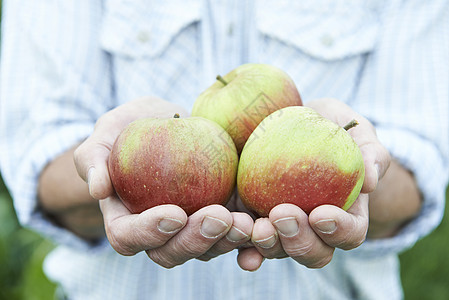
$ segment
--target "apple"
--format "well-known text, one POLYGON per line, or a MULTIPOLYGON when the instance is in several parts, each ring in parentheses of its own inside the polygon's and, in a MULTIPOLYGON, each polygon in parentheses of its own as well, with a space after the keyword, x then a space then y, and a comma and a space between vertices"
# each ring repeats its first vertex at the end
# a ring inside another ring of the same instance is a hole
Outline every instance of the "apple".
POLYGON ((347 210, 353 203, 359 195, 364 179, 365 172, 363 159, 359 148, 347 131, 355 122, 351 123, 343 128, 322 116, 312 109, 304 106, 282 108, 263 120, 254 131, 245 146, 240 156, 237 179, 238 191, 244 205, 249 209, 261 216, 267 216, 273 207, 282 203, 291 203, 297 205, 308 214, 319 205, 332 204, 347 210))
POLYGON ((224 76, 217 76, 217 80, 207 89, 199 95, 195 101, 192 111, 192 116, 199 116, 212 120, 224 128, 231 136, 236 146, 238 153, 240 153, 245 143, 252 132, 261 121, 272 112, 284 107, 302 105, 301 98, 295 84, 288 74, 276 67, 266 64, 245 64, 236 68, 224 76))
POLYGON ((216 204, 226 204, 234 190, 238 163, 238 156, 231 138, 220 126, 209 120, 199 117, 179 118, 175 114, 175 118, 147 118, 137 120, 131 123, 120 133, 113 146, 109 159, 109 173, 115 191, 126 207, 133 213, 138 213, 155 206, 163 204, 174 204, 183 208, 188 215, 207 205, 216 204))

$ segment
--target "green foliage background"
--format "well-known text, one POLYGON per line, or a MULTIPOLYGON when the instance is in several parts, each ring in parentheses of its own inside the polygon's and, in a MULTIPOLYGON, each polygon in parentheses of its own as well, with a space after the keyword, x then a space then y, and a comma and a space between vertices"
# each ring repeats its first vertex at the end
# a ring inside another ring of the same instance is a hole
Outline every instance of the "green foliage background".
MULTIPOLYGON (((12 201, 0 177, 0 300, 40 300, 55 299, 56 286, 45 277, 42 268, 43 258, 54 247, 51 243, 35 233, 20 226, 13 208, 12 201)), ((446 207, 444 219, 438 228, 432 233, 420 241, 411 249, 400 255, 401 265, 401 274, 406 300, 419 300, 423 299, 442 300, 449 300, 449 259, 447 259, 449 246, 449 207, 446 207)), ((0 23, 1 21, 1 0, 0 1, 0 23)), ((448 193, 446 193, 446 201, 448 198, 448 193)))
POLYGON ((43 273, 42 268, 43 258, 53 246, 50 242, 44 239, 35 233, 19 226, 12 204, 11 199, 0 177, 0 283, 0 299, 16 300, 21 299, 31 300, 52 299, 55 291, 55 285, 48 280, 43 273))

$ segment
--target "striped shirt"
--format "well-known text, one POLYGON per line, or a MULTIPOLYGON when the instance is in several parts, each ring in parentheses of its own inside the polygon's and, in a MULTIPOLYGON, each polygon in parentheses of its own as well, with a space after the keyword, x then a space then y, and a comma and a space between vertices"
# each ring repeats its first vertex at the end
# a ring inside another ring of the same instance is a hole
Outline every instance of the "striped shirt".
POLYGON ((246 1, 205 0, 201 1, 39 0, 6 0, 3 7, 0 107, 0 162, 2 174, 12 194, 20 222, 57 242, 59 246, 47 257, 44 266, 47 276, 58 282, 71 299, 398 299, 402 296, 398 270, 397 253, 409 247, 436 227, 443 216, 445 186, 448 180, 449 144, 449 1, 383 0, 246 1), (400 163, 413 172, 424 197, 423 207, 418 216, 392 238, 367 241, 357 249, 349 251, 337 250, 331 263, 323 269, 310 270, 290 259, 266 260, 258 271, 251 273, 238 269, 235 251, 205 263, 194 259, 169 271, 157 266, 143 253, 126 258, 114 252, 106 240, 94 247, 48 221, 36 205, 37 179, 44 166, 57 156, 88 136, 99 116, 118 105, 144 95, 155 95, 190 109, 197 95, 214 81, 216 74, 223 74, 248 61, 275 65, 287 72, 295 81, 304 102, 317 98, 332 97, 344 101, 374 124, 380 140, 400 163))

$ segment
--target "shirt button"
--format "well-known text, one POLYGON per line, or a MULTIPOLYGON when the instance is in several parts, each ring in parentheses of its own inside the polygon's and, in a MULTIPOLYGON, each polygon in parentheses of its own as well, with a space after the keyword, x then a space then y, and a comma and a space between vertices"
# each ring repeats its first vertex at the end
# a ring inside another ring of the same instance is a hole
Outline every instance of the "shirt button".
POLYGON ((329 34, 325 34, 321 36, 320 41, 323 46, 328 47, 329 47, 333 46, 334 42, 334 38, 329 34))
POLYGON ((148 31, 144 30, 143 30, 139 32, 137 36, 137 40, 142 43, 146 43, 150 41, 150 33, 148 31))

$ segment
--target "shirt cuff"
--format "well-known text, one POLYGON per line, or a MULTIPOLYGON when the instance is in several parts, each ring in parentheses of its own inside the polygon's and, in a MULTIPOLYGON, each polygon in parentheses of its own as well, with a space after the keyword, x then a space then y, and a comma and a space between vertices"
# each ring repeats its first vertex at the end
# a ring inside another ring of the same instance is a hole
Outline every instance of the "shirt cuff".
POLYGON ((389 150, 391 155, 395 159, 404 167, 413 173, 423 197, 422 208, 416 217, 405 225, 394 237, 382 239, 368 239, 359 247, 353 250, 355 255, 372 256, 376 256, 385 255, 393 253, 399 253, 408 249, 414 245, 419 239, 427 235, 438 226, 442 219, 444 212, 446 186, 448 182, 447 163, 443 158, 437 147, 427 140, 406 130, 377 127, 376 129, 380 142, 389 150))

